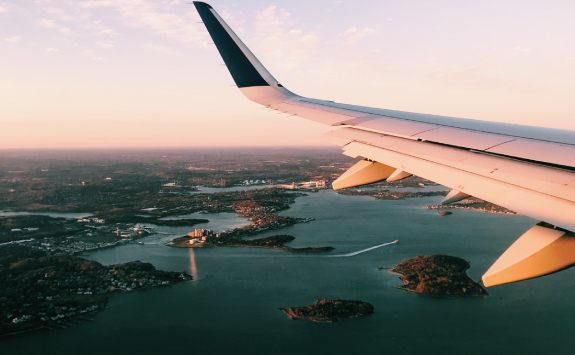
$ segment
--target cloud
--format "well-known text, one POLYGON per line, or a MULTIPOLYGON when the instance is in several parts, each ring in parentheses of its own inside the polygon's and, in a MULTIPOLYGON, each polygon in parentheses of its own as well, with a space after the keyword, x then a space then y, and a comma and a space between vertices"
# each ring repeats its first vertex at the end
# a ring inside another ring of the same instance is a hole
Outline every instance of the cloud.
POLYGON ((50 7, 44 9, 47 13, 57 18, 62 21, 66 21, 70 22, 79 20, 77 18, 69 14, 64 10, 60 8, 50 7))
POLYGON ((0 13, 4 13, 8 11, 7 10, 4 6, 0 5, 0 13))
POLYGON ((45 49, 49 52, 57 52, 60 50, 57 48, 52 47, 45 49))
POLYGON ((110 29, 105 29, 100 31, 96 34, 101 35, 114 35, 117 33, 114 30, 110 29))
POLYGON ((112 48, 115 46, 111 43, 103 42, 104 41, 99 41, 95 43, 97 44, 96 45, 102 48, 112 48))
POLYGON ((273 4, 257 14, 255 24, 256 34, 254 40, 256 47, 260 47, 265 56, 274 56, 273 61, 279 65, 288 68, 294 68, 309 58, 311 52, 319 41, 319 38, 313 33, 306 33, 302 30, 296 29, 289 29, 285 28, 292 25, 290 18, 291 14, 284 9, 279 9, 273 4))
POLYGON ((127 26, 138 28, 147 28, 158 34, 166 35, 182 41, 193 42, 206 45, 207 39, 205 30, 196 24, 201 21, 197 13, 191 6, 189 11, 183 14, 180 12, 176 13, 164 12, 165 6, 160 10, 156 9, 156 3, 152 1, 140 0, 120 0, 112 1, 103 0, 99 1, 84 1, 77 4, 85 9, 110 8, 115 9, 121 15, 127 26))
POLYGON ((81 6, 85 8, 97 8, 108 7, 113 5, 112 1, 108 1, 105 0, 101 1, 85 1, 81 3, 81 6))
POLYGON ((22 36, 14 36, 12 37, 11 37, 4 39, 5 42, 12 43, 16 43, 20 41, 21 37, 22 36))
POLYGON ((344 43, 349 44, 355 44, 359 42, 365 38, 366 37, 376 32, 374 29, 370 28, 365 28, 361 30, 359 30, 355 27, 350 27, 345 31, 343 35, 344 39, 344 43))
POLYGON ((54 29, 65 35, 71 35, 73 31, 69 28, 58 24, 53 20, 42 18, 37 20, 38 25, 42 27, 50 29, 54 29))
POLYGON ((91 32, 92 34, 100 36, 113 36, 117 35, 116 31, 102 24, 102 21, 96 20, 98 21, 88 21, 84 22, 83 28, 91 32))

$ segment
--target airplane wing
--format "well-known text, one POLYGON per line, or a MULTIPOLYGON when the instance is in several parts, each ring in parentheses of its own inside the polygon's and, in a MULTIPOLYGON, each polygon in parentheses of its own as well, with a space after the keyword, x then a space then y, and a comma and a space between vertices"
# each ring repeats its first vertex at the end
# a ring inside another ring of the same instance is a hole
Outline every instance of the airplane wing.
POLYGON ((575 164, 575 131, 562 130, 448 117, 358 106, 302 97, 288 90, 273 77, 210 5, 202 2, 193 2, 240 91, 249 99, 274 110, 322 123, 335 128, 323 137, 343 148, 343 154, 363 158, 333 183, 334 190, 386 180, 394 181, 414 174, 453 189, 442 203, 451 203, 472 196, 488 201, 541 221, 515 242, 482 277, 485 287, 532 278, 561 270, 575 264, 575 164))

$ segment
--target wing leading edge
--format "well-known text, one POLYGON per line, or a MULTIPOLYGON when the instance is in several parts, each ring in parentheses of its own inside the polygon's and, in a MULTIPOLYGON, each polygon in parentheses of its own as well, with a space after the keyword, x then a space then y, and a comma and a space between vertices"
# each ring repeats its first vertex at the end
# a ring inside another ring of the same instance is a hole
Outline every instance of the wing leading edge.
POLYGON ((334 182, 334 189, 356 186, 383 180, 396 180, 414 174, 453 189, 450 196, 451 201, 470 196, 475 196, 544 222, 533 227, 505 252, 483 277, 484 285, 489 286, 522 280, 555 272, 575 264, 575 194, 575 132, 570 131, 454 118, 349 105, 302 97, 286 89, 272 76, 209 4, 193 2, 240 91, 249 99, 266 107, 332 126, 344 126, 325 134, 324 138, 342 147, 346 155, 365 158, 334 182))

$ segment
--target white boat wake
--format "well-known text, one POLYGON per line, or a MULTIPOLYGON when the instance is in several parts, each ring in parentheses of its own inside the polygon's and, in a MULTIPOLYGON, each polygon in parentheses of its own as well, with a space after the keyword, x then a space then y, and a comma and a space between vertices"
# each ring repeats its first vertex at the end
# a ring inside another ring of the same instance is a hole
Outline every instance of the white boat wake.
POLYGON ((327 256, 330 257, 349 257, 357 255, 363 253, 385 246, 398 243, 397 239, 396 241, 391 242, 382 244, 358 251, 346 254, 337 255, 327 256))

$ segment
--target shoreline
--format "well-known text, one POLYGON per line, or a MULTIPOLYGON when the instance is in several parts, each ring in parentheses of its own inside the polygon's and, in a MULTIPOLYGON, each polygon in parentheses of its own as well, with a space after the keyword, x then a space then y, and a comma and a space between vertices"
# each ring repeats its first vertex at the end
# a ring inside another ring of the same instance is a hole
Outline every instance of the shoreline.
MULTIPOLYGON (((437 295, 420 292, 405 287, 406 285, 404 284, 402 285, 390 286, 392 287, 400 290, 417 294, 422 295, 427 297, 440 298, 466 298, 471 296, 472 297, 484 297, 489 295, 483 295, 437 295)), ((403 274, 396 271, 392 268, 391 268, 387 270, 385 270, 389 273, 398 276, 407 276, 403 274)))
POLYGON ((315 247, 303 247, 295 248, 284 244, 295 240, 295 237, 288 235, 274 235, 274 236, 249 239, 245 240, 237 236, 228 241, 221 241, 207 240, 201 243, 196 243, 190 244, 190 241, 194 239, 194 237, 183 236, 183 237, 176 238, 170 243, 165 245, 178 248, 207 248, 230 247, 243 247, 280 250, 290 252, 329 252, 336 249, 330 246, 324 247, 319 246, 315 247))
POLYGON ((232 244, 220 245, 211 243, 208 245, 196 245, 190 244, 189 246, 169 244, 166 244, 166 246, 178 248, 210 248, 233 247, 255 248, 268 249, 272 249, 285 251, 296 252, 326 252, 331 251, 336 249, 332 247, 307 247, 295 248, 287 246, 280 247, 276 246, 264 246, 254 245, 232 244), (306 249, 309 248, 308 250, 299 250, 302 249, 306 249), (312 250, 317 248, 318 250, 312 250), (320 249, 326 249, 324 250, 319 250, 320 249))

